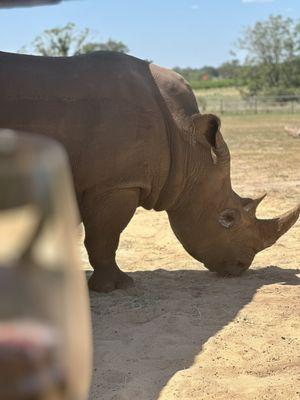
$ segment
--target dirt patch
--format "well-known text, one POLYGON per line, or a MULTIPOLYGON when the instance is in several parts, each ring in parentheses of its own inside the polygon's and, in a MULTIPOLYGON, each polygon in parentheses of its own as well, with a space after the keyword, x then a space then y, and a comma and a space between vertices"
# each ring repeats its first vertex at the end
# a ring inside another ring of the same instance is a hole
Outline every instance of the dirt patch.
MULTIPOLYGON (((91 294, 91 303, 94 333, 94 373, 90 399, 95 400, 171 400, 175 399, 194 400, 208 399, 271 400, 300 400, 300 346, 299 293, 300 273, 299 223, 274 246, 258 255, 250 271, 240 278, 220 278, 204 269, 200 264, 187 255, 171 232, 165 213, 156 213, 138 209, 134 218, 122 236, 118 259, 119 263, 135 280, 135 287, 127 291, 117 291, 111 294, 91 294)), ((300 201, 300 142, 284 134, 284 126, 289 123, 300 123, 299 116, 275 116, 222 117, 223 131, 232 153, 232 177, 234 188, 242 195, 257 195, 268 189, 269 195, 260 208, 260 216, 269 217, 284 211, 300 201)), ((83 265, 88 268, 87 258, 81 246, 83 265)))

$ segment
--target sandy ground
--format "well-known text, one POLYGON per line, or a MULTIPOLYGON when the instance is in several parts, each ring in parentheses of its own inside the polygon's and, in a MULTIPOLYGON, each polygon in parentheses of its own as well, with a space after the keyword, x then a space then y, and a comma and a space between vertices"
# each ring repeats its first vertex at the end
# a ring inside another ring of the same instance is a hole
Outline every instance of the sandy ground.
MULTIPOLYGON (((300 250, 299 246, 300 222, 274 246, 258 255, 251 269, 241 278, 221 278, 207 271, 197 262, 187 255, 172 233, 165 213, 157 213, 138 209, 134 218, 123 234, 118 255, 119 265, 135 279, 135 286, 127 291, 118 290, 110 294, 90 293, 94 338, 94 369, 90 400, 171 400, 175 399, 194 400, 208 399, 271 400, 300 400, 300 320, 299 316, 300 250)), ((241 195, 255 195, 268 191, 269 196, 260 208, 259 216, 270 217, 286 210, 300 201, 300 140, 288 137, 282 128, 289 122, 300 122, 300 116, 223 117, 223 131, 232 153, 232 179, 234 187, 241 195)), ((88 268, 87 257, 81 246, 83 267, 88 268)))

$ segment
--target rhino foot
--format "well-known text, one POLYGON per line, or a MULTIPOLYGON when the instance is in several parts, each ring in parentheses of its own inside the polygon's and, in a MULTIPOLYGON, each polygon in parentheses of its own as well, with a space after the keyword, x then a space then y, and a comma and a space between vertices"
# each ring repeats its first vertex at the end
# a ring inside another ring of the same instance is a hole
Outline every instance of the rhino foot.
POLYGON ((90 290, 98 292, 102 292, 107 293, 117 289, 127 289, 133 286, 133 279, 123 272, 119 271, 116 273, 109 275, 105 274, 105 275, 99 273, 99 271, 95 271, 88 281, 88 286, 90 290))

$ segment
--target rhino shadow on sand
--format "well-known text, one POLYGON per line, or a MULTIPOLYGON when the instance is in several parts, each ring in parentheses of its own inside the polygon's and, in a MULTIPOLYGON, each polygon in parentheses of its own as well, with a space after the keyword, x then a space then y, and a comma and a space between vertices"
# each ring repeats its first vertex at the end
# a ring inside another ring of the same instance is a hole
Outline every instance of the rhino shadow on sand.
POLYGON ((130 274, 136 280, 136 286, 126 291, 117 291, 110 294, 99 294, 91 293, 91 305, 94 330, 94 369, 90 400, 157 400, 161 391, 176 372, 187 368, 193 365, 195 356, 201 353, 204 344, 232 321, 245 306, 251 302, 258 289, 266 285, 279 284, 298 285, 300 280, 297 276, 298 270, 284 269, 274 266, 254 270, 250 270, 243 278, 217 278, 214 274, 201 270, 183 270, 169 271, 163 270, 134 272, 130 274))

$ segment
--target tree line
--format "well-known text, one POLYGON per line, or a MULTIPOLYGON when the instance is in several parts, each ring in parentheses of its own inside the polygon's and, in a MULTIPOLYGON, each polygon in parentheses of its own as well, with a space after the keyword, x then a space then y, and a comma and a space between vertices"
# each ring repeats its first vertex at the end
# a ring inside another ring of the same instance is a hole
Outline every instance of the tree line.
POLYGON ((36 37, 29 46, 25 46, 20 49, 19 52, 24 53, 28 53, 45 56, 54 57, 64 57, 82 54, 85 54, 97 51, 112 51, 124 53, 128 53, 129 51, 128 47, 121 41, 117 41, 110 38, 106 42, 101 42, 98 37, 98 35, 94 35, 91 29, 87 28, 79 30, 74 23, 70 22, 64 26, 45 30, 42 34, 36 37))
POLYGON ((198 69, 186 68, 176 68, 176 71, 182 74, 191 84, 195 88, 205 87, 205 81, 207 87, 220 86, 235 86, 239 88, 241 93, 246 96, 260 95, 267 96, 287 96, 300 95, 300 20, 296 21, 290 18, 285 18, 279 15, 275 16, 271 15, 266 21, 258 21, 254 26, 248 27, 237 41, 233 55, 237 56, 239 51, 243 51, 245 55, 244 60, 235 58, 222 64, 220 67, 216 68, 208 66, 198 69))
MULTIPOLYGON (((300 95, 300 20, 295 20, 278 15, 272 15, 266 20, 257 22, 252 26, 245 29, 240 38, 238 38, 232 60, 227 61, 218 67, 206 66, 199 68, 185 68, 175 67, 174 70, 180 73, 191 85, 194 89, 203 88, 233 86, 238 87, 242 95, 247 96, 259 95, 272 96, 300 95), (241 50, 245 56, 243 60, 238 57, 241 50)), ((46 56, 67 56, 93 52, 98 50, 115 51, 128 54, 129 49, 123 42, 110 39, 102 43, 97 36, 95 37, 90 29, 78 30, 74 23, 69 23, 65 26, 46 30, 32 42, 29 47, 22 48, 20 52, 28 52, 46 56)))

